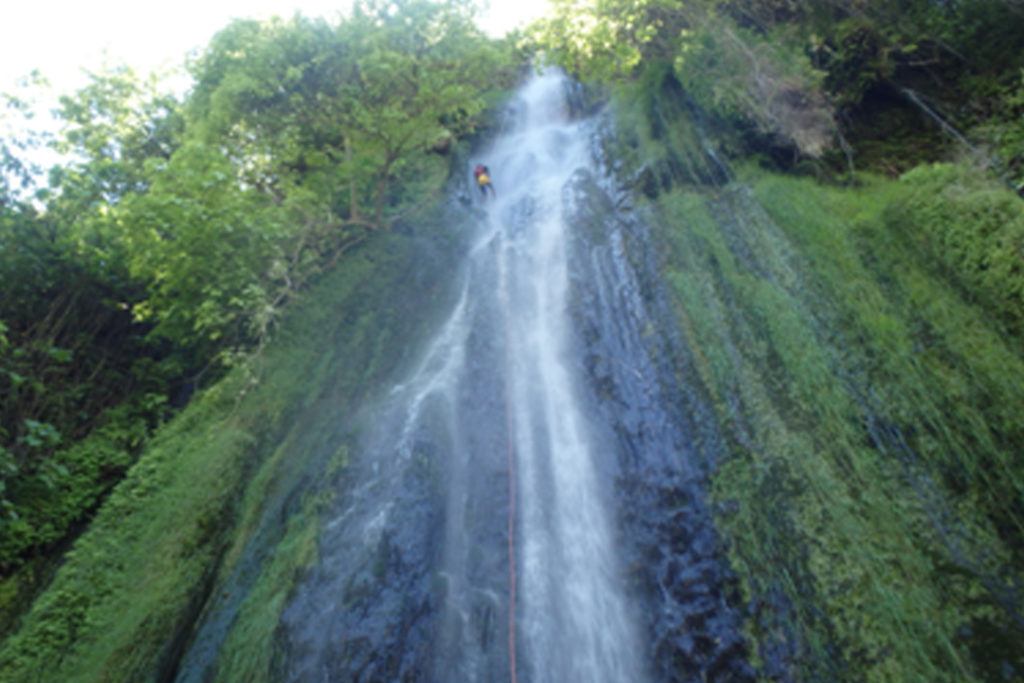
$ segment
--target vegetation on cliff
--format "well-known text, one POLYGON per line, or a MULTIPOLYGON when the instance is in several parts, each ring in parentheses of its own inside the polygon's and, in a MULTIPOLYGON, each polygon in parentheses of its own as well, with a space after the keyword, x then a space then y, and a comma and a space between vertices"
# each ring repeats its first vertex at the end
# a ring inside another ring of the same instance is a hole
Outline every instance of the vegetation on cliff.
POLYGON ((645 202, 640 206, 664 248, 663 270, 703 391, 715 408, 730 454, 712 476, 719 535, 740 580, 752 661, 765 678, 828 680, 1010 680, 1024 670, 1018 643, 1024 638, 1024 459, 1024 437, 1018 417, 1024 409, 1024 349, 1020 342, 1024 207, 1018 197, 1020 148, 1001 145, 1024 130, 1020 116, 1021 8, 1013 3, 608 3, 596 3, 581 20, 570 2, 536 30, 550 57, 586 77, 615 85, 616 138, 607 153, 645 202))
MULTIPOLYGON (((670 249, 666 266, 688 341, 700 351, 702 378, 730 440, 732 455, 713 477, 722 534, 752 610, 748 628, 765 673, 789 657, 798 659, 803 676, 847 680, 995 680, 1024 666, 1015 643, 1021 639, 1022 496, 1020 411, 1023 405, 1024 356, 1017 337, 1008 334, 999 298, 986 299, 958 285, 950 264, 919 244, 929 239, 930 225, 901 216, 900 208, 922 188, 876 180, 857 190, 824 189, 814 182, 752 173, 712 194, 687 191, 668 192, 656 205, 670 249)), ((1012 195, 992 180, 971 179, 987 188, 969 198, 975 209, 990 210, 1012 195)), ((977 227, 976 217, 957 209, 958 198, 944 202, 964 227, 977 227)), ((1006 228, 1024 238, 1024 216, 1019 209, 1006 228)), ((948 178, 952 168, 940 166, 915 175, 948 178)))
POLYGON ((530 34, 550 58, 586 80, 633 82, 667 71, 703 113, 711 117, 729 139, 720 141, 733 155, 759 155, 777 167, 789 168, 801 160, 824 159, 832 171, 868 169, 893 175, 944 154, 967 153, 991 166, 1020 191, 1024 188, 1024 153, 1021 148, 1023 75, 1021 59, 1024 7, 1013 0, 976 0, 954 3, 893 0, 866 3, 855 0, 682 0, 605 0, 584 4, 566 0, 554 0, 552 16, 536 24, 530 34))
POLYGON ((458 250, 456 230, 417 235, 399 226, 393 231, 376 233, 316 284, 316 298, 303 298, 290 310, 279 334, 261 357, 261 381, 253 386, 249 367, 236 367, 162 428, 105 503, 15 631, 0 646, 0 669, 9 681, 170 680, 175 674, 202 610, 221 609, 243 617, 224 624, 224 632, 206 636, 208 647, 230 638, 234 657, 219 664, 220 680, 271 680, 272 638, 291 586, 315 558, 316 513, 323 493, 333 491, 343 470, 354 417, 374 396, 375 390, 405 361, 404 348, 431 320, 430 314, 450 298, 445 277, 458 250), (257 581, 249 593, 237 592, 235 605, 207 605, 220 583, 237 572, 257 581), (254 537, 259 537, 266 553, 254 559, 244 552, 254 537), (288 515, 287 529, 279 524, 288 515))
MULTIPOLYGON (((361 2, 349 17, 335 24, 300 17, 264 22, 237 20, 218 34, 192 64, 193 88, 184 99, 161 92, 156 81, 140 79, 126 67, 95 75, 90 85, 60 101, 64 131, 51 144, 74 160, 51 170, 48 186, 35 188, 25 149, 33 140, 5 139, 0 150, 0 444, 0 571, 7 575, 58 545, 124 475, 154 427, 241 359, 261 349, 286 306, 314 277, 341 264, 354 247, 435 196, 447 177, 457 141, 476 129, 488 103, 509 83, 517 68, 508 45, 485 38, 475 26, 468 3, 413 1, 398 3, 361 2)), ((18 113, 25 104, 9 97, 10 112, 18 113)), ((46 578, 32 570, 23 578, 32 583, 46 578)))
MULTIPOLYGON (((763 676, 834 680, 1002 680, 1024 672, 1024 574, 1024 350, 1022 346, 1024 210, 1017 196, 1024 182, 1024 8, 1013 0, 950 3, 834 0, 603 0, 588 6, 557 0, 551 17, 533 28, 533 44, 580 76, 615 85, 618 133, 610 152, 656 228, 680 325, 730 452, 712 477, 718 530, 741 586, 752 660, 763 676)), ((458 139, 483 124, 487 106, 515 72, 511 48, 479 36, 463 2, 368 3, 338 26, 305 19, 234 23, 217 36, 194 64, 195 90, 180 100, 122 68, 103 75, 61 104, 67 130, 56 144, 78 155, 29 200, 21 186, 32 183, 17 140, 0 140, 0 557, 3 642, 0 667, 13 680, 136 680, 171 675, 212 587, 231 571, 256 576, 236 604, 214 606, 238 617, 217 636, 238 656, 220 663, 220 676, 248 681, 271 675, 273 631, 292 581, 315 556, 316 476, 328 482, 346 456, 345 434, 304 427, 297 406, 349 411, 401 357, 400 347, 444 289, 437 272, 416 277, 418 237, 399 228, 444 184, 458 139), (96 515, 58 573, 32 559, 60 555, 62 539, 96 515), (243 563, 250 538, 275 533, 258 573, 243 563), (139 460, 154 428, 187 402, 195 389, 210 387, 155 438, 139 460), (263 523, 286 508, 298 512, 285 530, 263 523), (310 477, 307 497, 293 501, 291 478, 310 477), (276 346, 264 344, 283 315, 290 320, 276 346), (50 586, 22 619, 19 611, 44 583, 50 586), (266 346, 265 364, 241 358, 266 346), (317 302, 298 296, 316 280, 317 302), (285 468, 285 456, 310 466, 285 468)))

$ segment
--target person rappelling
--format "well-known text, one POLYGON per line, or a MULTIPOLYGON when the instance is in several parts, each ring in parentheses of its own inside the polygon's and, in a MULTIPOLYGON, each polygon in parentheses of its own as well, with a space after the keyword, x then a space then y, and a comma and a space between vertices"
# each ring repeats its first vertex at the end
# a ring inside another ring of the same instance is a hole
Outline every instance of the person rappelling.
POLYGON ((490 190, 492 197, 496 197, 496 192, 490 180, 490 172, 486 165, 478 164, 473 172, 483 196, 486 200, 488 188, 490 190))

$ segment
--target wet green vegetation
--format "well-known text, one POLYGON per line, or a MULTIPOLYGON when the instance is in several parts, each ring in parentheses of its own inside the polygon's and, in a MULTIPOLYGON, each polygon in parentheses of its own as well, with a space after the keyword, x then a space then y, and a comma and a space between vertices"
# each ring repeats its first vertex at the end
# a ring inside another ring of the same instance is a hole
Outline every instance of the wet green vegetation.
POLYGON ((60 133, 11 137, 10 131, 31 128, 33 89, 0 97, 0 271, 0 636, 138 456, 155 430, 194 396, 262 350, 293 301, 322 273, 344 265, 346 255, 376 232, 385 232, 441 194, 459 142, 490 122, 484 111, 501 99, 521 63, 510 42, 489 39, 475 27, 469 3, 409 0, 396 3, 367 0, 338 21, 302 17, 231 21, 190 62, 191 90, 180 97, 164 91, 167 86, 124 65, 93 74, 85 88, 60 97, 60 133), (45 146, 67 155, 46 174, 31 162, 33 148, 45 146))
MULTIPOLYGON (((194 622, 202 610, 222 610, 226 616, 220 634, 231 654, 218 663, 217 680, 273 680, 274 650, 270 645, 292 583, 316 558, 317 515, 344 471, 359 409, 372 403, 374 388, 408 359, 405 352, 439 305, 449 298, 442 273, 456 251, 454 233, 441 228, 432 235, 413 235, 403 230, 374 236, 339 269, 326 276, 289 317, 279 339, 269 346, 258 367, 240 368, 201 396, 165 427, 102 508, 15 633, 0 647, 0 667, 6 680, 157 680, 172 675, 192 637, 194 622), (246 575, 231 603, 203 605, 226 579, 246 575)), ((452 224, 434 216, 436 225, 452 224)))
MULTIPOLYGON (((786 137, 784 119, 769 136, 741 116, 689 86, 707 75, 651 56, 618 81, 613 106, 616 129, 605 150, 638 198, 664 253, 662 271, 702 391, 714 408, 729 451, 713 476, 717 525, 742 587, 752 654, 762 676, 818 680, 1007 680, 1024 673, 1024 573, 1024 346, 1021 342, 1024 208, 1004 167, 905 97, 924 84, 902 65, 847 99, 837 62, 828 62, 825 87, 844 112, 843 138, 821 157, 786 137), (896 136, 890 121, 913 133, 896 136)), ((998 60, 972 62, 973 80, 958 81, 961 66, 944 67, 957 88, 943 93, 967 108, 982 101, 983 84, 1012 89, 1017 73, 998 60)), ((730 22, 721 15, 685 20, 721 29, 730 22)), ((776 14, 763 25, 804 24, 796 15, 776 14)), ((1013 107, 997 110, 1013 130, 1013 107)), ((568 65, 586 75, 594 60, 568 65)), ((692 382, 691 373, 680 371, 677 381, 692 382)), ((854 25, 834 24, 838 35, 854 25)))
POLYGON ((1020 258, 1012 248, 1024 235, 1024 207, 1004 186, 971 168, 939 165, 919 168, 895 182, 868 178, 857 188, 828 187, 808 178, 783 177, 752 169, 722 188, 679 190, 660 196, 655 207, 669 251, 664 270, 677 299, 679 319, 730 441, 731 455, 713 478, 721 531, 751 607, 748 631, 762 653, 781 646, 791 632, 798 634, 803 676, 871 680, 982 680, 1024 670, 1017 644, 1021 640, 1024 453, 1024 362, 1016 329, 1021 311, 1013 267, 996 261, 1020 258))
MULTIPOLYGON (((458 14, 441 13, 461 32, 425 78, 405 30, 439 8, 407 2, 393 26, 375 14, 334 33, 319 21, 237 22, 219 35, 198 65, 196 98, 184 103, 153 93, 127 70, 107 74, 63 103, 68 147, 86 155, 80 164, 57 170, 44 213, 0 182, 0 304, 0 572, 0 678, 7 680, 152 680, 173 677, 187 648, 204 641, 224 653, 213 670, 189 673, 214 680, 274 680, 279 662, 275 633, 294 584, 316 560, 319 516, 343 478, 360 416, 447 299, 446 278, 460 249, 450 215, 416 211, 465 160, 458 138, 495 121, 486 111, 512 77, 511 49, 484 41, 458 14), (396 65, 418 74, 402 110, 391 97, 396 65), (365 32, 361 65, 344 53, 365 32), (449 97, 424 111, 419 99, 440 91, 449 97), (409 145, 385 151, 391 131, 409 145), (198 398, 158 429, 191 395, 198 398)), ((624 3, 606 2, 591 22, 568 21, 579 8, 562 1, 541 42, 572 69, 618 85, 617 134, 607 152, 655 229, 678 324, 727 448, 711 479, 718 533, 739 583, 752 662, 766 679, 906 681, 1012 680, 1024 675, 1024 207, 1021 201, 1023 96, 1014 3, 736 2, 631 3, 637 15, 623 24, 624 3)), ((26 176, 0 140, 2 170, 26 176)))

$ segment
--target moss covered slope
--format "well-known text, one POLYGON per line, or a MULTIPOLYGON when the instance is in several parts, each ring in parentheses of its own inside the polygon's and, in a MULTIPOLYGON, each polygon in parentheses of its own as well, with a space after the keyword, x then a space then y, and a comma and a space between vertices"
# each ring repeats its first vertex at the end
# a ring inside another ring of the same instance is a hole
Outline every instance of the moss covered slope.
POLYGON ((702 379, 730 436, 732 456, 714 477, 720 528, 751 604, 750 632, 767 673, 780 650, 801 663, 802 677, 854 680, 973 680, 1024 671, 1020 653, 1024 548, 1024 423, 1024 362, 1020 345, 1019 246, 1024 238, 1024 206, 1007 190, 969 169, 943 165, 919 168, 898 182, 872 181, 857 189, 828 188, 812 180, 753 173, 716 190, 677 190, 660 196, 656 206, 668 252, 665 267, 688 343, 699 352, 702 379))
POLYGON ((293 577, 316 556, 312 533, 323 482, 345 465, 344 424, 351 430, 356 405, 402 361, 434 306, 445 297, 445 273, 458 249, 453 234, 435 212, 433 229, 378 234, 312 290, 256 367, 241 368, 197 400, 165 428, 104 505, 86 534, 77 542, 51 584, 0 649, 0 670, 5 681, 56 680, 158 680, 172 676, 192 636, 193 624, 214 589, 241 566, 247 547, 258 534, 262 550, 244 571, 252 575, 230 611, 233 620, 217 636, 243 645, 221 664, 222 676, 236 680, 271 679, 271 638, 293 577), (311 431, 308 414, 328 411, 333 431, 311 431))

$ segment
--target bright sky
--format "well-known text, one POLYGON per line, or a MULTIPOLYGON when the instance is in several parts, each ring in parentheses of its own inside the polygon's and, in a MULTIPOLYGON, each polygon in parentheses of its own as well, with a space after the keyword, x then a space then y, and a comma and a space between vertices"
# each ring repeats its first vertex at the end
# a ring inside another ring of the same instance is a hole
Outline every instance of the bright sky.
MULTIPOLYGON (((173 0, 167 3, 150 0, 8 0, 0 14, 0 92, 31 96, 37 116, 30 124, 0 112, 0 134, 10 139, 24 138, 29 130, 56 132, 57 125, 48 112, 56 107, 56 97, 84 86, 88 80, 83 70, 99 71, 103 65, 129 64, 140 75, 181 66, 189 52, 204 47, 212 36, 235 18, 265 19, 273 15, 289 17, 298 12, 306 16, 333 19, 349 10, 352 0, 173 0), (49 93, 35 89, 20 92, 17 83, 36 68, 52 84, 49 93)), ((544 14, 548 0, 475 0, 483 9, 477 21, 483 30, 494 37, 544 14)), ((46 169, 62 160, 53 150, 43 148, 27 153, 26 158, 46 169)), ((168 87, 187 88, 184 78, 179 86, 170 81, 168 87)))
MULTIPOLYGON (((105 51, 109 63, 125 62, 141 73, 182 63, 188 51, 204 46, 212 36, 232 19, 243 17, 266 18, 274 14, 289 17, 297 11, 307 16, 321 16, 331 19, 349 7, 351 0, 173 0, 169 2, 137 0, 9 0, 0 14, 0 92, 13 92, 17 81, 35 68, 39 69, 58 93, 66 93, 84 85, 83 67, 96 70, 103 64, 105 51)), ((481 15, 480 26, 491 35, 500 35, 517 24, 540 15, 546 9, 547 0, 477 0, 483 6, 494 4, 481 15)))

